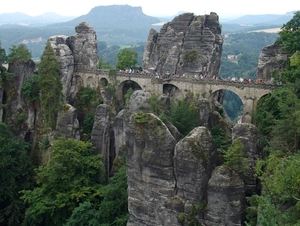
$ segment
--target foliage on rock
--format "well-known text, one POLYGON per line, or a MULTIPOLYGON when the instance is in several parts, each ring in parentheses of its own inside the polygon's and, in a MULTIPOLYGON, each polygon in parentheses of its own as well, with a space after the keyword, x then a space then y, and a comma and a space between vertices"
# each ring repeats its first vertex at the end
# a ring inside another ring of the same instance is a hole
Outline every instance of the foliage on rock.
POLYGON ((39 70, 39 80, 40 94, 41 94, 40 98, 40 102, 43 115, 43 123, 45 127, 55 128, 57 116, 59 111, 62 110, 63 104, 62 84, 59 72, 60 66, 54 51, 49 42, 47 42, 45 49, 41 58, 41 63, 40 61, 38 72, 39 70))

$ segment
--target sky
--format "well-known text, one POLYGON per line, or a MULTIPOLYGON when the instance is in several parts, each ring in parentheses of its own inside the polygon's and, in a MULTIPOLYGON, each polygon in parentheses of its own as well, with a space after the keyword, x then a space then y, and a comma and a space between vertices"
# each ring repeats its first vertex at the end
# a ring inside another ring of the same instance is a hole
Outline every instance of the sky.
POLYGON ((151 16, 172 16, 177 14, 180 12, 190 12, 199 15, 209 14, 211 12, 216 12, 219 16, 228 18, 236 16, 247 15, 270 14, 284 14, 291 11, 300 10, 300 2, 296 0, 274 1, 276 0, 249 0, 247 1, 235 0, 185 0, 106 0, 48 0, 6 0, 1 2, 0 13, 8 13, 21 12, 31 16, 36 16, 48 12, 53 12, 63 16, 79 16, 87 14, 93 8, 97 6, 114 5, 120 5, 141 6, 144 14, 151 16))

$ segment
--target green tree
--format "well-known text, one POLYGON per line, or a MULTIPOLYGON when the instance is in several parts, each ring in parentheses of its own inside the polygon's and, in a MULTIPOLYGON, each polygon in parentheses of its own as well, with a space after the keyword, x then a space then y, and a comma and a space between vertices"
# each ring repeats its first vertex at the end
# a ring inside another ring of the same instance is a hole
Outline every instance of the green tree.
POLYGON ((94 208, 92 203, 87 201, 82 203, 79 206, 74 209, 71 216, 66 222, 64 225, 65 226, 99 226, 100 218, 99 212, 94 208))
POLYGON ((30 51, 28 49, 25 44, 19 44, 18 46, 14 45, 11 45, 13 46, 9 48, 10 52, 7 56, 7 59, 9 63, 11 63, 17 61, 26 61, 31 60, 32 56, 30 51))
POLYGON ((98 65, 100 69, 106 69, 111 70, 115 69, 113 66, 106 61, 102 59, 104 58, 100 57, 98 65))
POLYGON ((299 63, 299 56, 298 51, 300 51, 300 11, 299 11, 295 13, 293 17, 290 21, 283 25, 279 34, 280 35, 276 42, 282 45, 282 49, 287 52, 289 57, 293 58, 289 58, 282 73, 281 79, 283 83, 294 82, 298 79, 300 78, 300 67, 298 61, 299 63))
POLYGON ((167 111, 163 116, 162 114, 162 119, 166 118, 169 121, 177 128, 179 132, 185 136, 186 135, 195 127, 197 126, 197 107, 191 102, 187 100, 173 101, 175 100, 171 101, 171 109, 167 111))
POLYGON ((25 82, 23 84, 21 88, 21 89, 23 93, 33 105, 35 103, 38 101, 39 101, 39 95, 40 91, 39 84, 39 76, 36 74, 32 74, 34 75, 29 76, 25 82))
POLYGON ((118 59, 117 68, 122 69, 128 68, 132 68, 136 65, 137 61, 138 54, 134 51, 128 48, 124 48, 118 53, 117 58, 118 59))
POLYGON ((45 49, 41 57, 41 61, 38 68, 39 76, 39 84, 41 96, 40 97, 40 102, 43 115, 44 122, 44 126, 48 127, 55 128, 57 116, 58 112, 62 109, 63 103, 62 84, 61 79, 59 74, 60 66, 54 51, 49 42, 47 42, 45 49))
POLYGON ((72 214, 64 226, 74 226, 87 225, 92 226, 96 225, 105 226, 111 225, 112 226, 125 226, 127 222, 129 216, 128 209, 128 205, 127 198, 128 200, 127 189, 127 181, 126 166, 123 161, 121 163, 122 165, 118 171, 110 179, 110 183, 104 186, 101 193, 103 197, 101 203, 90 202, 86 202, 82 203, 74 209, 72 214))
POLYGON ((244 151, 243 153, 244 146, 240 139, 238 137, 236 140, 235 138, 234 144, 230 147, 228 149, 225 153, 224 156, 224 165, 229 167, 238 173, 242 173, 248 168, 249 168, 248 164, 248 160, 244 155, 244 151))
POLYGON ((283 44, 283 49, 289 53, 292 54, 296 52, 298 50, 300 50, 300 11, 297 11, 294 15, 292 19, 282 26, 281 30, 279 33, 280 37, 278 38, 277 43, 283 44))
POLYGON ((6 124, 0 122, 0 225, 7 225, 9 226, 20 225, 24 217, 25 209, 26 207, 20 198, 20 191, 24 189, 31 189, 33 185, 33 174, 34 174, 32 162, 28 154, 29 145, 23 141, 17 140, 13 137, 13 134, 9 130, 6 124))
POLYGON ((104 168, 101 157, 102 156, 93 154, 94 149, 90 143, 62 137, 53 143, 53 149, 49 160, 46 165, 40 166, 37 170, 37 187, 32 190, 24 190, 22 198, 29 206, 26 211, 25 220, 25 225, 62 225, 71 215, 72 211, 82 203, 86 201, 91 202, 99 202, 101 195, 101 188, 104 181, 104 168))
POLYGON ((127 203, 128 198, 127 191, 127 182, 126 165, 124 164, 119 170, 119 171, 112 176, 108 185, 104 186, 103 193, 104 198, 100 205, 99 212, 102 225, 125 226, 127 222, 129 216, 128 211, 128 201, 127 203))

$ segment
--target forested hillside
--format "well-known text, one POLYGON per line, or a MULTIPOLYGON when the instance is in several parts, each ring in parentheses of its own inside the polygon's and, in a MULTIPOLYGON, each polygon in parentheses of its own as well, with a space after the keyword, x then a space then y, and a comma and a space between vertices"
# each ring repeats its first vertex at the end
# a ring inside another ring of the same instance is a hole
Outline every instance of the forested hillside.
POLYGON ((257 110, 255 114, 255 122, 259 130, 261 143, 263 150, 263 154, 262 158, 258 160, 256 171, 257 177, 261 184, 261 192, 249 199, 250 206, 248 209, 248 225, 257 225, 257 221, 262 225, 300 225, 300 219, 299 209, 300 201, 300 164, 299 146, 300 144, 300 133, 299 129, 300 125, 300 91, 299 93, 300 76, 300 12, 298 12, 291 21, 284 25, 277 42, 283 45, 284 50, 288 52, 289 58, 284 70, 281 73, 280 80, 284 83, 282 87, 277 89, 259 102, 257 110))

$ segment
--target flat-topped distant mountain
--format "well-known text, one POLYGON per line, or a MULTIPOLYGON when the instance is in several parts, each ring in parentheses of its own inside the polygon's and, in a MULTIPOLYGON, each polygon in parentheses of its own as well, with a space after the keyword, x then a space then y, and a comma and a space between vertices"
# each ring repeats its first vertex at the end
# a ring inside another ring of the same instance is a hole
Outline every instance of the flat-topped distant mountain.
POLYGON ((138 29, 145 27, 148 29, 152 24, 160 22, 158 18, 150 16, 144 14, 141 7, 134 7, 127 5, 112 5, 110 6, 99 6, 95 7, 87 14, 66 22, 57 24, 53 24, 53 26, 70 26, 74 27, 80 23, 84 21, 88 22, 95 30, 102 29, 107 29, 112 30, 119 29, 123 29, 127 30, 129 28, 133 30, 138 29))

